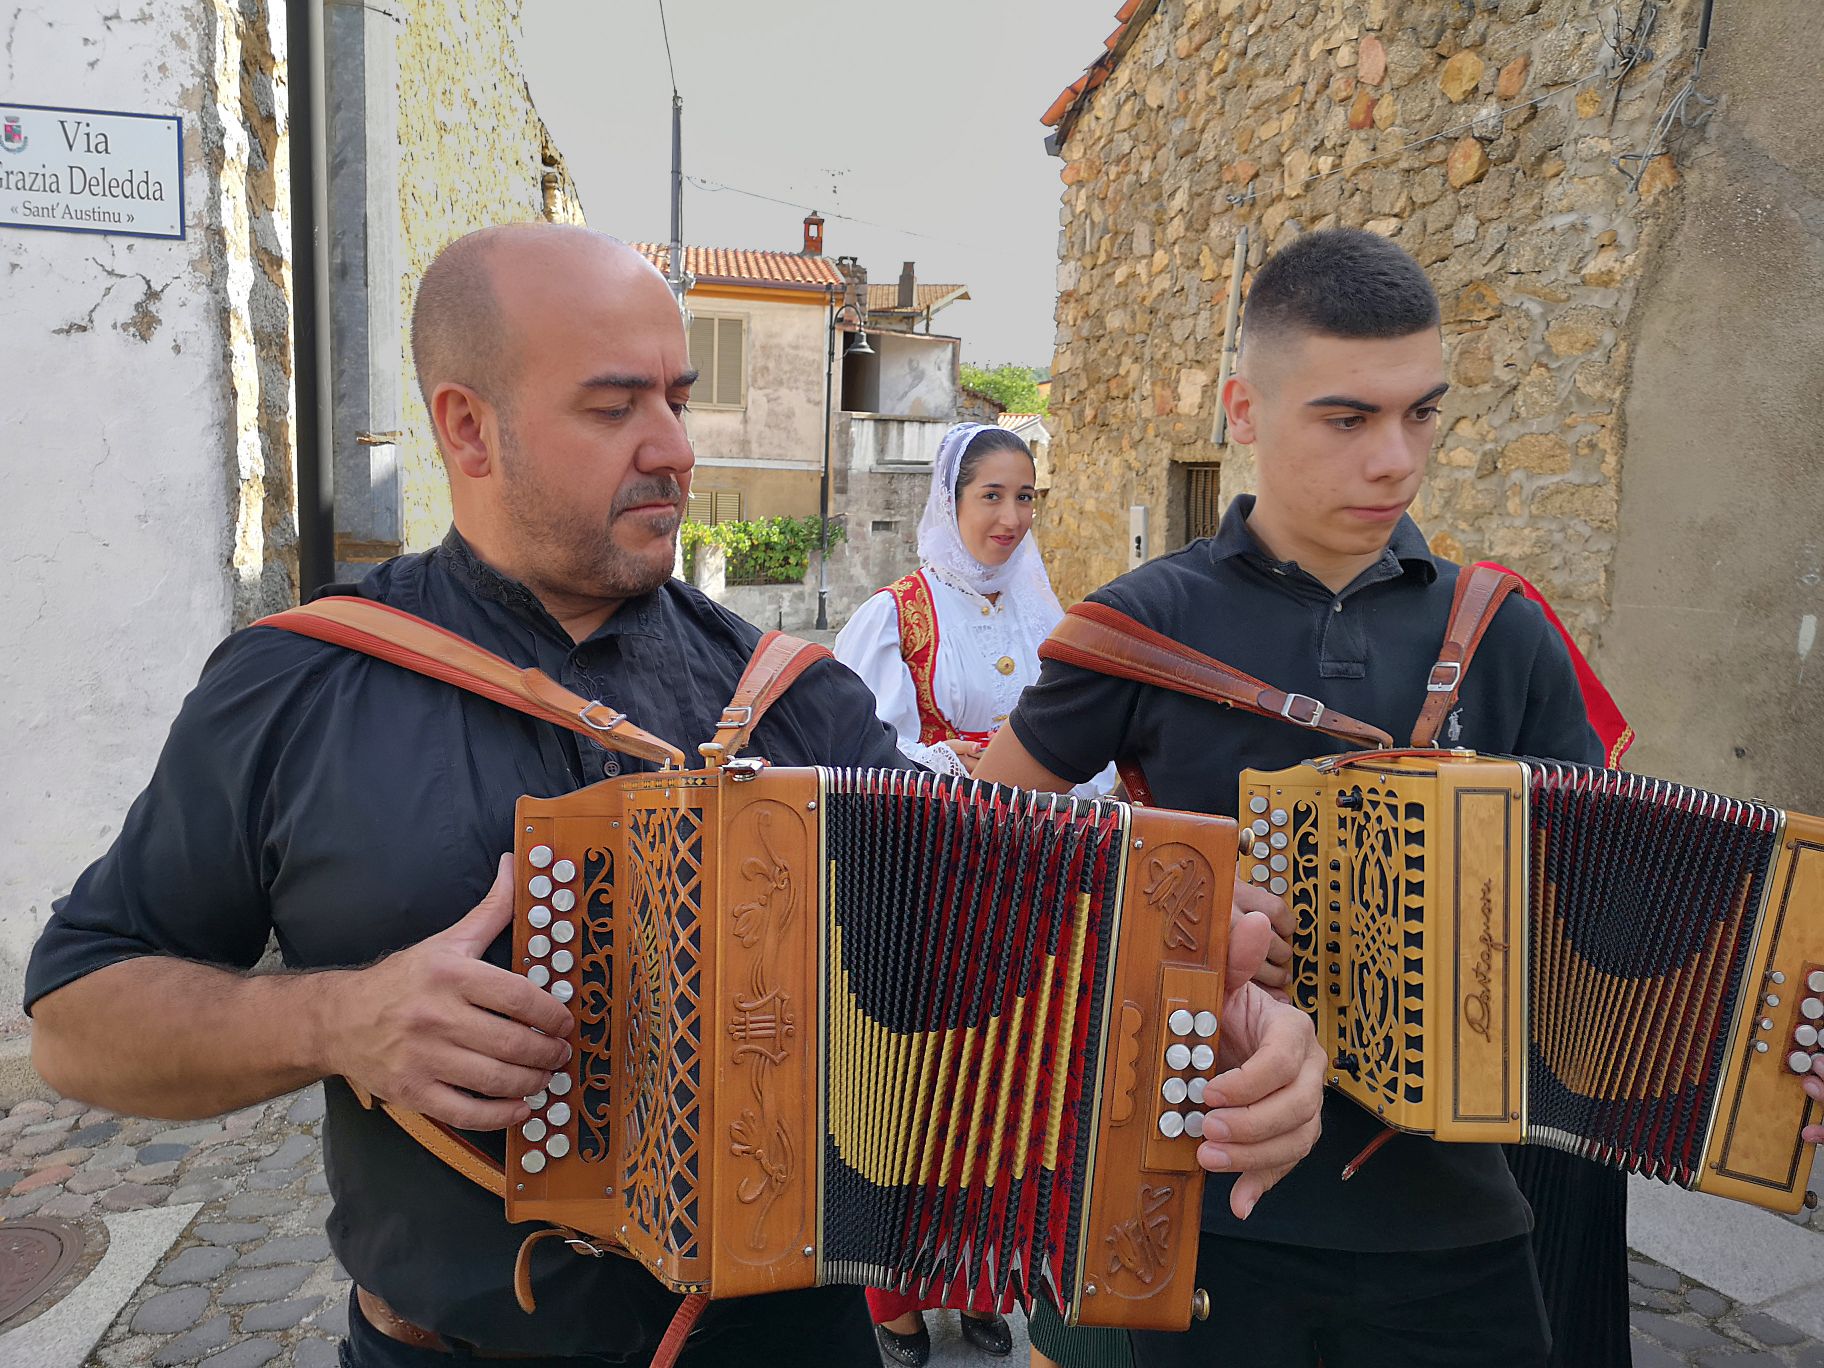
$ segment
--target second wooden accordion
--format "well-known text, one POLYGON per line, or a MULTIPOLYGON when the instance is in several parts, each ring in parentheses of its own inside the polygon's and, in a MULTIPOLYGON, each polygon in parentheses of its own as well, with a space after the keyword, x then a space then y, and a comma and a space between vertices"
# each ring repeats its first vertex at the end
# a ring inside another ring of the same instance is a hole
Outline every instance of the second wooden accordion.
POLYGON ((1824 821, 1621 771, 1435 750, 1355 754, 1242 777, 1240 876, 1285 896, 1295 915, 1293 1001, 1315 1017, 1334 1086, 1392 1126, 1448 1140, 1542 1143, 1683 1186, 1790 1212, 1802 1205, 1812 1156, 1799 1131, 1817 1112, 1797 1081, 1824 1044, 1824 821))
POLYGON ((1214 1075, 1234 850, 1231 821, 1028 793, 918 772, 780 768, 739 760, 717 768, 626 777, 517 807, 515 967, 572 1008, 576 1056, 507 1141, 508 1218, 554 1222, 617 1241, 671 1288, 729 1297, 833 1282, 991 1298, 1002 1307, 1043 1295, 1072 1323, 1170 1329, 1189 1324, 1203 1177, 1196 1162, 1203 1084, 1214 1075))

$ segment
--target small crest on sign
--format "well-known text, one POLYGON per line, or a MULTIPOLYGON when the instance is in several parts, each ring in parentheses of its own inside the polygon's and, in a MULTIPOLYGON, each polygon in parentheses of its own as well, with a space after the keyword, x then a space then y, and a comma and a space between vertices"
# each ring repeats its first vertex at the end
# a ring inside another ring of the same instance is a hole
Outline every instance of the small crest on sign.
POLYGON ((28 140, 23 128, 21 116, 15 113, 6 113, 0 120, 0 147, 10 153, 16 153, 24 150, 28 140))

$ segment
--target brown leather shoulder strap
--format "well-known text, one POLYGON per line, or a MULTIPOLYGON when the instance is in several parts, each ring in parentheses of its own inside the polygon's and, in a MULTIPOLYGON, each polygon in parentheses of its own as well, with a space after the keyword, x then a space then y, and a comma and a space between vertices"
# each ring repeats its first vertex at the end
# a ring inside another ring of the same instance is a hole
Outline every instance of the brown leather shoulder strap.
POLYGON ((1282 691, 1157 632, 1105 605, 1083 602, 1072 607, 1039 649, 1040 657, 1152 685, 1309 728, 1357 746, 1374 749, 1392 746, 1392 739, 1380 729, 1328 709, 1316 698, 1282 691))
POLYGON ((833 653, 824 646, 772 630, 761 638, 738 682, 735 693, 723 711, 714 738, 698 748, 709 763, 724 763, 740 753, 764 714, 809 667, 821 659, 833 659, 833 653))
POLYGON ((1458 698, 1463 675, 1503 599, 1522 585, 1517 577, 1487 566, 1480 565, 1460 571, 1440 653, 1427 678, 1427 694, 1409 743, 1414 747, 1434 746, 1439 728, 1458 698))
POLYGON ((271 615, 252 624, 282 629, 355 650, 442 681, 589 737, 602 746, 677 768, 684 767, 684 755, 675 746, 644 731, 598 700, 585 700, 536 670, 522 668, 431 622, 371 600, 338 595, 271 615))

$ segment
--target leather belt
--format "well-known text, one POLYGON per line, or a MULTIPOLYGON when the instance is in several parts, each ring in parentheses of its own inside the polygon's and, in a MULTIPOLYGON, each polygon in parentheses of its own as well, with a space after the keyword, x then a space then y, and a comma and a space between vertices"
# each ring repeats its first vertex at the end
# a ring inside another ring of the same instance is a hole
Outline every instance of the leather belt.
MULTIPOLYGON (((435 1331, 416 1325, 398 1314, 381 1298, 363 1287, 356 1286, 355 1294, 361 1313, 375 1330, 385 1337, 414 1348, 445 1354, 455 1354, 455 1349, 447 1339, 435 1331)), ((479 1360, 528 1360, 547 1356, 499 1351, 470 1349, 470 1357, 479 1360)))

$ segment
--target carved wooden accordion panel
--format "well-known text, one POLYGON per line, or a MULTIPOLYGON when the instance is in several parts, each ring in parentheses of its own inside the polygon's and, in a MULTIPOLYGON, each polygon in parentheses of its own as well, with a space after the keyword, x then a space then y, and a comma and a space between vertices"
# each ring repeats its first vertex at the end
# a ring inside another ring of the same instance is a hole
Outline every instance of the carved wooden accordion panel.
POLYGON ((1284 896, 1295 914, 1293 1000, 1315 1017, 1335 1087, 1394 1126, 1444 1139, 1544 1143, 1684 1186, 1791 1212, 1803 1201, 1812 1154, 1798 1134, 1815 1111, 1797 1080, 1824 1044, 1824 821, 1620 771, 1442 751, 1357 755, 1242 776, 1239 875, 1284 896))
POLYGON ((1190 1318, 1202 1177, 1195 1160, 1203 1082, 1214 1075, 1234 826, 1222 819, 1094 804, 907 771, 785 769, 736 764, 725 769, 627 777, 554 799, 522 799, 517 809, 516 967, 572 1008, 577 1056, 508 1142, 509 1218, 553 1221, 617 1240, 673 1288, 730 1296, 834 1282, 993 1296, 1005 1305, 1042 1295, 1078 1323, 1180 1329, 1190 1318))

